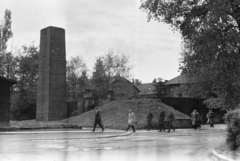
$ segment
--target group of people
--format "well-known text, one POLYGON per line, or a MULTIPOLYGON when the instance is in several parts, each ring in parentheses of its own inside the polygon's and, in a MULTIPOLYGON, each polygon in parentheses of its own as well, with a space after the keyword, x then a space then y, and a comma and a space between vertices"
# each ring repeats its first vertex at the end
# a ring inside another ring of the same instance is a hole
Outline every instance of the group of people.
MULTIPOLYGON (((173 125, 173 121, 175 120, 174 114, 173 114, 171 109, 170 108, 166 116, 166 120, 165 117, 165 112, 161 109, 163 108, 159 107, 158 126, 158 130, 161 131, 165 131, 164 121, 165 123, 165 120, 168 127, 168 132, 170 132, 170 129, 174 129, 172 130, 175 131, 175 129, 173 125)), ((132 128, 133 132, 136 132, 135 125, 136 127, 137 121, 134 112, 130 109, 128 113, 128 126, 126 130, 127 131, 130 129, 128 128, 132 128)), ((102 129, 103 132, 104 130, 104 128, 103 123, 101 118, 101 114, 97 106, 95 109, 95 118, 94 122, 93 131, 94 132, 97 125, 99 125, 102 129)), ((152 127, 151 122, 152 124, 153 114, 149 111, 151 110, 147 109, 147 126, 149 131, 152 127)))
MULTIPOLYGON (((200 115, 195 108, 191 114, 191 119, 193 127, 196 131, 197 128, 201 128, 202 119, 200 115)), ((210 124, 210 127, 214 127, 214 111, 213 113, 212 109, 210 109, 206 116, 208 120, 207 121, 208 124, 210 124)))
MULTIPOLYGON (((175 117, 171 109, 169 109, 165 118, 165 114, 164 109, 163 111, 161 107, 159 107, 158 120, 158 128, 159 132, 164 131, 165 131, 165 126, 164 122, 166 121, 166 124, 168 128, 168 132, 170 132, 170 129, 174 129, 172 130, 175 131, 175 129, 173 125, 173 121, 175 120, 175 117)), ((196 131, 197 128, 201 128, 201 126, 202 120, 200 115, 195 108, 191 114, 191 119, 193 127, 196 131)), ((137 121, 134 112, 130 109, 128 113, 128 126, 126 130, 127 132, 131 126, 133 132, 136 132, 135 125, 136 127, 137 121)), ((95 118, 94 122, 93 131, 95 131, 96 126, 99 125, 102 129, 103 132, 104 130, 104 128, 103 123, 101 118, 101 114, 97 106, 95 109, 95 118)), ((146 114, 147 122, 147 130, 150 130, 152 127, 152 122, 153 116, 152 112, 148 109, 147 110, 147 116, 146 114)), ((214 127, 214 113, 211 108, 206 116, 208 119, 207 123, 211 124, 210 125, 210 127, 214 127)))
MULTIPOLYGON (((159 107, 158 120, 158 128, 159 132, 164 131, 165 131, 165 126, 164 122, 166 121, 166 124, 168 128, 168 132, 170 132, 170 129, 174 129, 172 130, 175 131, 175 129, 173 125, 173 120, 174 122, 175 118, 174 114, 173 114, 171 109, 169 109, 165 119, 165 114, 164 109, 163 111, 161 107, 159 107)), ((152 128, 152 124, 150 123, 152 123, 153 115, 150 111, 151 110, 147 109, 147 117, 146 115, 147 121, 147 130, 150 130, 152 128)))

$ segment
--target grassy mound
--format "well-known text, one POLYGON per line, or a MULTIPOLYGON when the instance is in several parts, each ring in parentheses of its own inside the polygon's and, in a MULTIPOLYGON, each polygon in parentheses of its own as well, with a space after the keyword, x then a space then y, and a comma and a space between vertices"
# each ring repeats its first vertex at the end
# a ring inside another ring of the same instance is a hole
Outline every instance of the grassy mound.
MULTIPOLYGON (((162 107, 162 108, 166 113, 165 112, 166 115, 169 108, 170 108, 175 116, 176 119, 190 119, 190 117, 176 110, 175 110, 171 107, 164 104, 153 99, 132 99, 130 100, 118 100, 111 102, 108 103, 100 107, 99 109, 101 112, 103 123, 106 128, 119 129, 126 129, 128 125, 127 123, 128 115, 128 110, 131 109, 135 113, 138 124, 137 123, 137 128, 140 129, 145 128, 147 123, 146 114, 147 109, 149 109, 153 114, 153 119, 152 123, 154 127, 156 127, 158 122, 158 107, 162 107)), ((66 119, 64 122, 82 125, 84 127, 92 127, 94 122, 94 119, 95 115, 94 110, 87 112, 77 116, 66 119)))

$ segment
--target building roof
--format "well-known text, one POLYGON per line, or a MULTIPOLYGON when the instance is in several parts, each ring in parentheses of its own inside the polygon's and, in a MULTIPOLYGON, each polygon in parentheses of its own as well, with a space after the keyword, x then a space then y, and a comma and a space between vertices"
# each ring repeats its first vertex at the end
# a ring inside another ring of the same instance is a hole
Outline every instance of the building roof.
POLYGON ((111 77, 110 81, 110 85, 111 84, 117 81, 126 81, 131 84, 132 84, 133 87, 139 92, 141 92, 141 90, 130 81, 127 79, 123 77, 119 76, 114 76, 116 77, 111 77))
POLYGON ((192 78, 193 79, 188 78, 186 74, 181 74, 183 75, 180 75, 166 82, 165 85, 172 85, 181 84, 192 83, 197 82, 197 80, 192 78))
MULTIPOLYGON (((126 81, 131 84, 132 84, 132 85, 136 90, 140 92, 141 90, 130 81, 127 79, 123 77, 117 76, 113 77, 110 77, 110 83, 108 84, 111 84, 115 82, 121 80, 119 81, 123 80, 126 81)), ((91 79, 89 79, 88 86, 88 88, 93 88, 94 86, 91 79)))
POLYGON ((145 84, 140 84, 136 87, 138 87, 139 90, 140 88, 141 93, 140 91, 140 95, 143 94, 156 94, 155 87, 154 83, 143 83, 145 84))
POLYGON ((13 84, 17 84, 17 81, 10 79, 0 76, 0 80, 6 81, 7 82, 13 85, 13 84))

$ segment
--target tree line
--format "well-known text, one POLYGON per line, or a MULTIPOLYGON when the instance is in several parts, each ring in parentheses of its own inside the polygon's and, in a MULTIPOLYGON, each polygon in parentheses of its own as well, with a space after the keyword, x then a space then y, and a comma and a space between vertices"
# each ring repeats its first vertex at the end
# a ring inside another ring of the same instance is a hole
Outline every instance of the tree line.
MULTIPOLYGON (((10 9, 5 11, 4 19, 0 27, 0 76, 15 80, 19 83, 13 86, 13 90, 11 100, 11 111, 15 116, 20 115, 22 111, 28 107, 32 103, 36 103, 37 91, 38 67, 38 57, 40 53, 39 47, 33 44, 20 46, 20 49, 13 51, 7 51, 7 43, 9 39, 13 36, 11 25, 11 13, 10 9)), ((106 99, 109 88, 112 78, 116 76, 120 76, 130 80, 131 74, 131 67, 129 59, 129 56, 121 52, 110 49, 106 53, 102 55, 97 57, 93 68, 92 73, 88 68, 82 56, 79 55, 71 57, 67 62, 66 69, 67 101, 78 101, 84 98, 84 92, 86 88, 91 88, 93 92, 93 97, 95 100, 102 99, 106 99)))

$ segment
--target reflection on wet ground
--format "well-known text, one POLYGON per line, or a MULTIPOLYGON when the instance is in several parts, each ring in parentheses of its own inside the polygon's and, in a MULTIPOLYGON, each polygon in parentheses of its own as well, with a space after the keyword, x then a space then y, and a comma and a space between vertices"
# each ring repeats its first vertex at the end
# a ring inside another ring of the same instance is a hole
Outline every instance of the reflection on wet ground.
POLYGON ((38 160, 51 161, 55 160, 58 161, 87 160, 91 161, 98 160, 103 161, 108 160, 112 160, 116 161, 121 160, 133 160, 131 161, 147 160, 182 161, 180 160, 189 161, 208 161, 213 160, 211 149, 223 142, 226 134, 224 129, 215 129, 195 131, 191 129, 181 129, 171 133, 152 131, 148 132, 144 131, 140 131, 125 136, 125 131, 115 131, 107 130, 102 133, 100 132, 94 133, 87 130, 74 130, 58 131, 56 130, 52 131, 48 130, 42 131, 29 131, 10 133, 0 133, 0 161, 10 160, 27 161, 33 160, 38 161, 38 160), (108 137, 109 136, 116 136, 114 137, 108 137))

